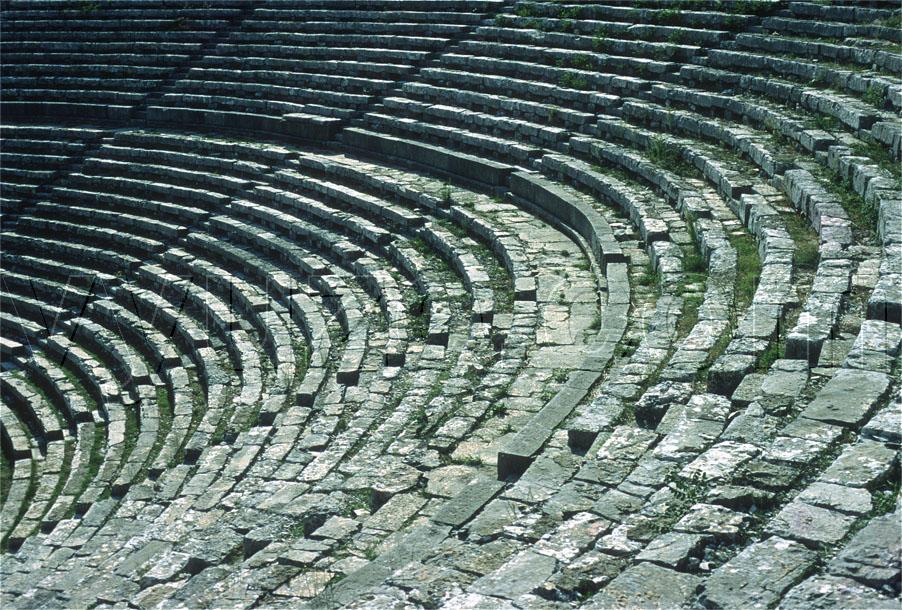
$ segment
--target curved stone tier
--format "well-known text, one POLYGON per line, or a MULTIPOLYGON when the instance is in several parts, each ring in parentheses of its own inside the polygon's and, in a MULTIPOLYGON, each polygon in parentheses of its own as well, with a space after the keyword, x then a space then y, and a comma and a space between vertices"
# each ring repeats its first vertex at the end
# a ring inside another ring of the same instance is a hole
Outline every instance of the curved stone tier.
POLYGON ((329 607, 368 608, 896 608, 900 602, 902 275, 902 57, 901 10, 894 3, 701 0, 567 3, 524 0, 116 0, 1 0, 2 85, 0 336, 0 597, 11 608, 329 607))

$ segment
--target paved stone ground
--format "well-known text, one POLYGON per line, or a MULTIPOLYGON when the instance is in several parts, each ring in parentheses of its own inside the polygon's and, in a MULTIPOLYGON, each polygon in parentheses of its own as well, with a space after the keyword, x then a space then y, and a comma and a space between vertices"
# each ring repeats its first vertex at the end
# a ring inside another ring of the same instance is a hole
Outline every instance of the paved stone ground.
POLYGON ((900 8, 891 4, 834 4, 785 1, 567 4, 505 0, 389 0, 353 2, 77 3, 2 1, 3 124, 0 421, 0 592, 4 608, 899 608, 902 577, 900 470, 902 259, 900 8))

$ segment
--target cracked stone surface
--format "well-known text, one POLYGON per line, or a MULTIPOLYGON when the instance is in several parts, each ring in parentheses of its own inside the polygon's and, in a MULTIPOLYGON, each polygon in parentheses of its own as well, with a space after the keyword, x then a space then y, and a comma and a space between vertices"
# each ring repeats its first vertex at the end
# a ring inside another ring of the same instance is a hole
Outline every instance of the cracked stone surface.
POLYGON ((899 608, 902 501, 899 491, 902 408, 902 202, 898 6, 764 0, 674 6, 654 0, 563 4, 525 0, 375 0, 364 3, 311 0, 190 2, 9 0, 1 3, 3 85, 0 194, 0 602, 3 608, 542 608, 899 608))

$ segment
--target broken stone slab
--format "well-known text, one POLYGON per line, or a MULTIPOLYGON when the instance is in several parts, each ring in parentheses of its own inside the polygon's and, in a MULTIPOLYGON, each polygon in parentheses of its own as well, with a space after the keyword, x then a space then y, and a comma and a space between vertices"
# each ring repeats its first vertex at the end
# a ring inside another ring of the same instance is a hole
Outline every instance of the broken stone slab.
POLYGON ((330 606, 348 604, 360 598, 360 596, 382 582, 401 567, 430 553, 446 538, 451 530, 449 526, 428 523, 411 530, 395 546, 361 568, 347 576, 331 589, 327 598, 315 599, 316 604, 330 606))
POLYGON ((857 487, 871 487, 876 483, 882 480, 894 469, 898 459, 897 452, 879 442, 869 441, 860 441, 845 448, 838 458, 821 474, 818 481, 857 487))
POLYGON ((640 563, 624 571, 597 594, 592 597, 581 607, 594 610, 606 610, 636 608, 680 608, 690 600, 701 581, 698 576, 683 573, 650 563, 640 563))
POLYGON ((761 508, 770 506, 774 503, 775 494, 771 492, 760 490, 750 486, 722 485, 711 490, 706 498, 708 502, 725 506, 734 510, 745 512, 756 511, 761 508))
POLYGON ((466 487, 452 499, 446 502, 437 510, 432 519, 435 523, 458 527, 467 522, 505 486, 503 482, 487 479, 480 479, 466 487))
POLYGON ((354 533, 359 529, 360 525, 356 520, 336 515, 332 515, 325 523, 310 534, 310 537, 316 539, 323 539, 342 540, 354 533))
POLYGON ((897 511, 873 519, 860 531, 852 539, 828 565, 827 570, 830 574, 848 577, 875 588, 889 586, 898 596, 900 587, 900 577, 902 566, 902 529, 900 525, 901 513, 897 511))
POLYGON ((725 540, 734 540, 743 528, 747 519, 745 515, 722 506, 711 504, 694 504, 686 515, 681 518, 674 526, 674 531, 681 532, 706 535, 725 540))
POLYGON ((568 563, 578 557, 594 543, 596 539, 608 529, 610 522, 588 512, 581 512, 568 519, 554 531, 544 536, 534 545, 533 549, 538 553, 548 555, 564 563, 568 563))
POLYGON ((626 559, 620 558, 590 550, 569 564, 562 567, 560 571, 551 577, 548 584, 558 592, 570 595, 577 593, 594 593, 622 572, 626 559))
POLYGON ((857 427, 869 416, 877 405, 883 400, 890 385, 890 376, 877 372, 849 369, 842 369, 833 376, 810 404, 803 410, 802 415, 807 418, 850 427, 857 427))
POLYGON ((705 476, 707 481, 716 482, 731 477, 742 464, 756 456, 759 452, 759 448, 749 443, 740 443, 733 441, 723 441, 711 447, 681 470, 679 476, 687 478, 700 474, 705 476))
POLYGON ((880 410, 864 427, 861 432, 863 437, 872 440, 888 443, 898 447, 902 442, 902 391, 898 391, 894 399, 885 407, 880 410))
POLYGON ((691 558, 699 555, 706 539, 703 535, 678 532, 668 532, 652 540, 643 551, 636 556, 636 561, 649 561, 672 569, 681 570, 685 568, 691 558))
POLYGON ((897 610, 899 606, 899 601, 886 596, 872 588, 849 578, 826 575, 817 575, 809 578, 790 590, 778 605, 778 610, 809 610, 813 608, 858 608, 872 610, 897 610))
POLYGON ((859 516, 869 513, 872 507, 871 494, 865 489, 821 482, 815 482, 810 485, 797 496, 797 500, 811 505, 830 509, 844 513, 859 516))
POLYGON ((582 408, 578 416, 573 420, 568 429, 568 444, 578 451, 587 451, 595 441, 601 431, 609 429, 621 414, 624 408, 621 400, 617 397, 602 395, 593 400, 588 406, 582 408))
POLYGON ((843 367, 890 373, 894 360, 898 357, 902 340, 902 327, 896 324, 875 320, 864 320, 853 344, 844 361, 843 367))
MULTIPOLYGON (((497 469, 499 479, 504 480, 511 476, 520 476, 532 462, 535 455, 548 440, 554 431, 586 395, 590 384, 575 381, 574 385, 568 384, 557 394, 537 413, 524 426, 514 437, 506 441, 498 454, 497 469)), ((591 371, 578 371, 575 376, 597 379, 598 374, 591 371)), ((575 375, 571 375, 571 381, 575 375)))
POLYGON ((710 369, 707 388, 709 392, 729 396, 735 391, 745 377, 753 371, 757 361, 757 357, 749 354, 722 354, 710 369))
POLYGON ((514 599, 526 594, 530 593, 543 583, 553 574, 558 563, 556 559, 547 555, 537 553, 530 550, 526 550, 518 554, 493 572, 480 578, 469 587, 468 591, 501 598, 514 599))
POLYGON ((659 459, 677 462, 682 462, 697 455, 707 448, 718 436, 723 428, 723 423, 704 419, 692 419, 686 418, 678 421, 674 427, 655 447, 652 454, 659 459))
POLYGON ((803 577, 815 560, 816 554, 798 543, 775 536, 748 546, 735 557, 715 570, 704 583, 699 601, 705 608, 736 608, 769 607, 777 603, 787 590, 803 577))
POLYGON ((783 508, 770 522, 764 531, 798 541, 816 550, 821 545, 829 545, 838 542, 846 535, 856 517, 805 503, 799 500, 795 500, 783 508))

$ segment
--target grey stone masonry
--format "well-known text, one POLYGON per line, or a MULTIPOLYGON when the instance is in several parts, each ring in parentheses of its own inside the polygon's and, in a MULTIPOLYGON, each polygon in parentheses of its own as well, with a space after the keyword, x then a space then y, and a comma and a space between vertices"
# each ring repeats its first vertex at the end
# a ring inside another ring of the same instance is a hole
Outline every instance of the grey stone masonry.
POLYGON ((886 3, 826 3, 801 0, 577 2, 530 0, 227 0, 210 2, 3 0, 0 211, 0 599, 3 608, 589 608, 898 608, 901 600, 902 234, 900 8, 886 3))

